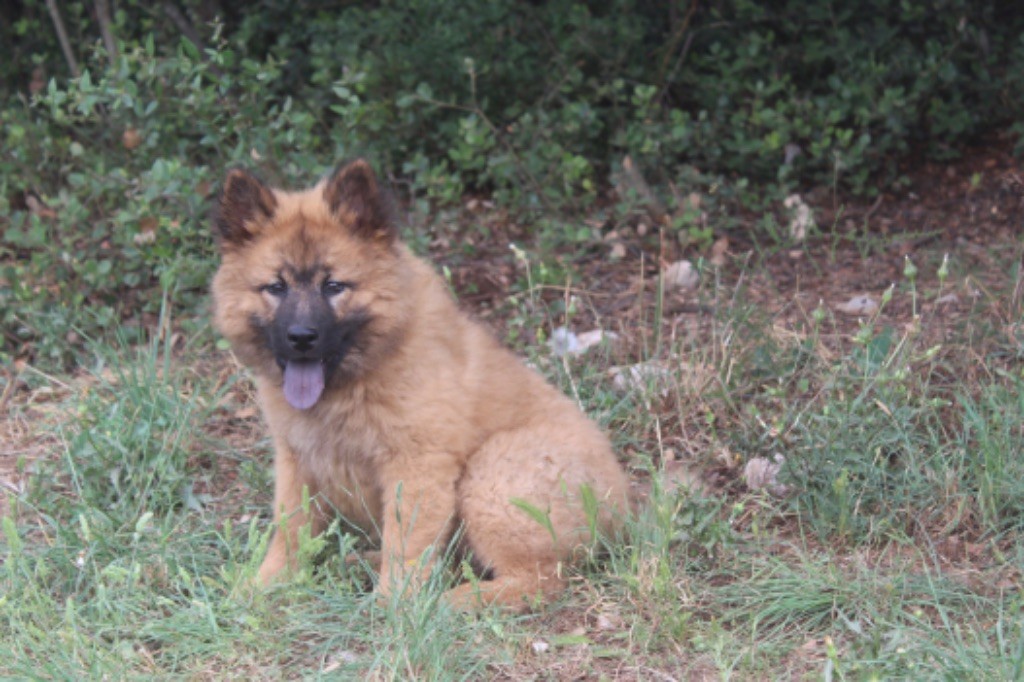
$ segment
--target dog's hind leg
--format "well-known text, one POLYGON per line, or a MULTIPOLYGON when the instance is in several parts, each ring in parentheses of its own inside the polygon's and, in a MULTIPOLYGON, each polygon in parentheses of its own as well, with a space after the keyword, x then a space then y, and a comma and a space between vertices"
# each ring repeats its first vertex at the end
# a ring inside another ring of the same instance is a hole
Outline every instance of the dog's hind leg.
POLYGON ((579 415, 580 422, 565 429, 542 423, 496 434, 473 455, 458 486, 459 516, 464 526, 465 539, 476 561, 491 572, 494 579, 457 587, 449 592, 449 600, 458 606, 496 604, 520 610, 545 601, 564 587, 563 571, 579 550, 592 544, 595 533, 611 532, 626 509, 628 484, 602 434, 579 415), (588 488, 597 508, 588 510, 583 489, 588 488))
POLYGON ((496 576, 492 579, 458 585, 450 590, 444 595, 447 602, 456 608, 464 610, 475 610, 485 606, 493 605, 500 606, 512 611, 523 612, 548 601, 564 588, 564 580, 557 575, 557 567, 551 567, 552 571, 546 576, 539 573, 524 573, 496 576))

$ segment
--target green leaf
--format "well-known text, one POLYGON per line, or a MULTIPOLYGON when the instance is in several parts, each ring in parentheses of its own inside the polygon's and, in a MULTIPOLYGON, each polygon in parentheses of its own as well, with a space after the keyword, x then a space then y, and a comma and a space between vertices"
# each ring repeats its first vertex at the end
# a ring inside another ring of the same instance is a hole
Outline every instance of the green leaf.
POLYGON ((511 498, 510 503, 524 512, 532 519, 547 530, 551 536, 553 542, 557 542, 557 537, 548 513, 526 501, 519 498, 511 498))

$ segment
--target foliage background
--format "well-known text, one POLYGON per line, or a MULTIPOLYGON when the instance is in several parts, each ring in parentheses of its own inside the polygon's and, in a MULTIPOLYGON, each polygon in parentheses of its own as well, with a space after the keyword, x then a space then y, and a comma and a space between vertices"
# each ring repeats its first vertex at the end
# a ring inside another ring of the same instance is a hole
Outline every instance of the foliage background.
MULTIPOLYGON (((869 195, 901 182, 900 161, 924 155, 941 159, 994 128, 1017 124, 1024 96, 1024 17, 1010 2, 943 0, 797 2, 616 0, 612 2, 487 2, 471 10, 443 0, 392 2, 258 2, 245 5, 203 1, 112 3, 109 24, 117 54, 104 51, 98 9, 110 3, 67 2, 59 4, 79 73, 64 60, 44 1, 0 3, 0 41, 12 48, 0 67, 3 152, 0 170, 0 353, 58 365, 74 362, 81 339, 100 336, 115 321, 143 324, 167 289, 184 318, 201 315, 214 253, 204 220, 224 167, 234 164, 253 166, 272 182, 303 183, 344 157, 368 155, 416 209, 454 205, 467 192, 486 193, 530 223, 538 211, 587 212, 614 195, 608 191, 628 154, 671 204, 694 189, 715 188, 717 200, 764 208, 794 189, 816 186, 869 195)), ((557 231, 548 241, 569 244, 575 236, 557 231)))

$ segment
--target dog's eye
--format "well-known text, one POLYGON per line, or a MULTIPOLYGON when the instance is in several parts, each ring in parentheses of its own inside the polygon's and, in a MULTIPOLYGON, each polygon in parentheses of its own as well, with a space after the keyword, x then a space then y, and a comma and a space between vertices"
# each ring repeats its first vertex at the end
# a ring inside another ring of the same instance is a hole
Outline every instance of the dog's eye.
POLYGON ((264 292, 276 297, 284 296, 287 292, 287 284, 281 280, 277 280, 277 281, 264 285, 260 289, 264 292))
POLYGON ((351 287, 350 283, 334 280, 326 280, 322 286, 324 295, 333 296, 343 292, 351 287))

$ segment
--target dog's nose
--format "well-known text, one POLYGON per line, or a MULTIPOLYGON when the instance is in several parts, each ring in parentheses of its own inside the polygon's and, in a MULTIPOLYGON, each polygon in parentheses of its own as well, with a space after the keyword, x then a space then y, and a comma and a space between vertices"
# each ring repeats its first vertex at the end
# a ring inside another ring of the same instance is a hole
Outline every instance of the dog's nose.
POLYGON ((318 338, 318 333, 316 329, 301 325, 293 325, 288 327, 287 332, 287 338, 291 346, 298 351, 307 351, 312 349, 315 345, 318 338))

